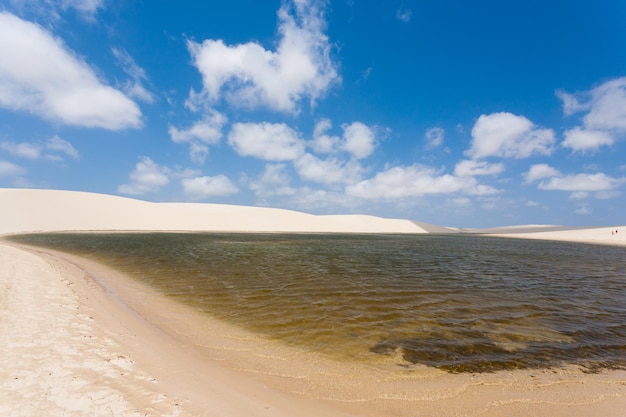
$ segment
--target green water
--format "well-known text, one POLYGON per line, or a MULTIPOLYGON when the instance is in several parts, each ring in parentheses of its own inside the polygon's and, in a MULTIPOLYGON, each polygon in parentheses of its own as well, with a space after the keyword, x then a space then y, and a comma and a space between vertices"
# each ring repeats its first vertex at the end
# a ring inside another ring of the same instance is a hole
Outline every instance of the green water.
POLYGON ((47 234, 14 236, 12 241, 50 247, 100 261, 154 287, 166 295, 216 317, 295 346, 320 352, 337 359, 369 362, 387 355, 401 355, 406 364, 423 364, 455 372, 481 372, 521 368, 542 368, 575 364, 591 371, 626 367, 626 248, 618 247, 464 236, 197 234, 152 233, 148 234, 47 234))

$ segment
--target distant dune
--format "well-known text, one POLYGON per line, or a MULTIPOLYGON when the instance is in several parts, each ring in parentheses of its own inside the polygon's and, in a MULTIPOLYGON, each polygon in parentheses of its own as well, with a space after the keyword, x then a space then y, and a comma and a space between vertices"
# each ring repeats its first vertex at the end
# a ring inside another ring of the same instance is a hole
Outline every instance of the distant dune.
POLYGON ((408 233, 413 234, 428 233, 423 227, 409 220, 389 219, 365 215, 336 215, 318 216, 295 211, 279 209, 216 204, 190 203, 155 203, 115 196, 83 192, 33 189, 0 189, 0 234, 40 231, 86 231, 90 230, 107 231, 121 230, 130 231, 187 231, 282 232, 377 233, 408 233))
POLYGON ((547 225, 523 225, 484 229, 464 229, 438 226, 416 221, 401 219, 390 219, 367 215, 314 215, 290 210, 271 208, 201 203, 156 203, 110 195, 72 191, 33 189, 0 189, 0 234, 28 232, 71 231, 203 231, 226 232, 345 233, 396 233, 400 234, 449 233, 464 233, 519 238, 572 241, 619 245, 626 245, 626 226, 594 227, 570 227, 547 225))

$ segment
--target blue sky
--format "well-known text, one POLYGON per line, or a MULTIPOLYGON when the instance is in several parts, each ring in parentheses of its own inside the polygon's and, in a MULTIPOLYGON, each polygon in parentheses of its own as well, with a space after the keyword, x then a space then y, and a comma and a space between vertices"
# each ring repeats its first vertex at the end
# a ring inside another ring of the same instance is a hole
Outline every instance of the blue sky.
POLYGON ((68 0, 0 0, 0 187, 54 188, 113 194, 153 201, 191 201, 281 207, 313 213, 361 213, 418 220, 447 226, 472 227, 525 224, 605 225, 626 223, 626 3, 619 0, 577 1, 483 1, 233 0, 227 2, 68 0))

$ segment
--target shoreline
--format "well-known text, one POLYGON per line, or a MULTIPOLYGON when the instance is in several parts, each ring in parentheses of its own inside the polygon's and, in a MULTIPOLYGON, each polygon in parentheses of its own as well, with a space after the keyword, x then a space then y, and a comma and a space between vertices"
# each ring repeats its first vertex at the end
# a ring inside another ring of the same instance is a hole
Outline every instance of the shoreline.
POLYGON ((10 331, 4 332, 6 350, 2 360, 2 389, 13 402, 0 405, 0 411, 10 415, 62 415, 69 410, 81 415, 98 415, 102 408, 98 396, 116 397, 115 408, 109 408, 114 415, 231 416, 248 416, 267 415, 279 417, 296 415, 309 416, 352 416, 318 401, 295 397, 271 388, 255 378, 243 377, 238 371, 220 365, 218 360, 211 360, 173 330, 174 323, 162 322, 163 318, 178 320, 189 318, 187 309, 149 291, 131 279, 94 262, 63 253, 36 248, 20 247, 0 242, 0 257, 15 259, 16 267, 31 265, 44 293, 36 293, 34 288, 21 288, 18 282, 6 282, 6 274, 2 274, 2 284, 13 292, 25 290, 29 298, 38 297, 30 302, 39 306, 47 291, 59 294, 60 307, 46 306, 47 314, 55 314, 55 322, 50 331, 60 336, 48 340, 38 340, 33 328, 49 325, 49 317, 43 317, 31 306, 18 317, 8 308, 9 317, 20 323, 10 331), (16 367, 13 360, 24 355, 21 344, 14 342, 18 338, 38 341, 25 344, 39 357, 34 363, 35 367, 16 367), (92 387, 81 395, 73 392, 74 385, 92 387), (62 401, 50 392, 60 392, 71 399, 62 401), (28 413, 20 413, 20 406, 27 406, 28 413), (31 384, 10 383, 27 379, 31 384))
MULTIPOLYGON (((17 313, 10 305, 3 313, 2 325, 9 325, 10 332, 5 332, 2 395, 21 407, 40 407, 39 412, 49 412, 59 406, 58 399, 49 393, 54 391, 77 397, 74 404, 65 404, 64 410, 75 409, 81 404, 92 407, 82 410, 97 416, 98 401, 85 401, 108 392, 106 403, 116 404, 116 415, 243 415, 422 416, 447 414, 467 416, 577 415, 594 416, 617 416, 626 405, 626 371, 611 371, 587 375, 576 369, 506 371, 489 374, 450 374, 424 367, 384 373, 384 368, 364 367, 334 362, 318 355, 283 346, 216 320, 202 316, 129 278, 95 262, 46 249, 18 247, 12 243, 0 242, 0 256, 16 264, 12 274, 4 268, 0 276, 5 299, 9 300, 24 292, 31 298, 29 310, 17 313), (33 316, 39 314, 33 305, 43 305, 47 293, 59 293, 64 306, 47 313, 57 315, 52 329, 58 337, 56 345, 32 343, 28 348, 44 359, 22 360, 23 366, 15 367, 24 353, 16 339, 33 339, 33 316), (31 268, 40 288, 25 288, 15 275, 25 267, 31 268), (55 370, 49 375, 37 375, 39 383, 34 383, 34 373, 43 374, 46 369, 55 370), (84 382, 80 390, 73 390, 72 384, 77 379, 84 382), (30 376, 31 385, 21 385, 16 382, 30 376), (82 334, 73 334, 76 320, 82 334), (47 394, 41 380, 50 380, 47 394), (94 359, 94 346, 107 346, 100 349, 94 359), (92 390, 79 395, 83 388, 91 386, 92 390)), ((0 412, 10 415, 17 410, 0 403, 0 412)))

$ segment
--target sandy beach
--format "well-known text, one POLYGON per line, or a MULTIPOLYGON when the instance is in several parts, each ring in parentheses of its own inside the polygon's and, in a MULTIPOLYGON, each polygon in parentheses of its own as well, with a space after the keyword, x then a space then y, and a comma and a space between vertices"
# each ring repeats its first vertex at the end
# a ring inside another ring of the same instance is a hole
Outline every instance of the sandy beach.
MULTIPOLYGON (((387 372, 384 367, 355 367, 285 346, 199 314, 106 267, 87 260, 49 250, 20 247, 0 241, 0 414, 8 416, 198 416, 599 416, 621 416, 626 405, 626 371, 608 371, 591 374, 572 368, 453 375, 421 366, 387 372)), ((257 231, 272 232, 427 233, 426 229, 411 221, 363 216, 319 216, 274 209, 196 204, 153 203, 95 194, 42 190, 0 190, 0 235, 30 231, 101 230, 257 231)), ((590 229, 516 228, 483 231, 490 234, 507 237, 567 240, 603 244, 626 245, 626 227, 616 226, 590 229)))

